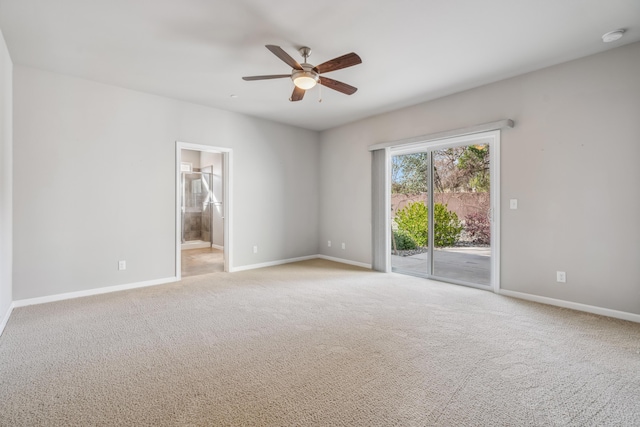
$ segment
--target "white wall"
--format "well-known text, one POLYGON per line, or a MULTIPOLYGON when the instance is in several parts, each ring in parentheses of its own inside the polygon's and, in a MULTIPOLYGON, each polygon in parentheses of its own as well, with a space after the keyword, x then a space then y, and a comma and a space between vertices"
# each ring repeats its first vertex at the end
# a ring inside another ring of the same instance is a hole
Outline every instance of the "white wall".
POLYGON ((314 132, 227 112, 16 65, 14 72, 14 300, 24 299, 115 285, 175 277, 175 140, 233 148, 233 261, 235 267, 316 254, 318 250, 318 223, 319 135, 314 132), (127 260, 127 271, 117 271, 118 260, 127 260), (252 245, 260 246, 257 254, 252 253, 252 245))
POLYGON ((371 155, 366 149, 371 145, 508 118, 515 120, 516 127, 502 132, 501 225, 502 239, 501 276, 504 289, 632 313, 640 314, 640 200, 640 42, 599 54, 333 129, 321 133, 320 249, 323 254, 365 263, 371 263, 371 155), (567 284, 555 283, 556 270, 567 271, 567 284), (509 198, 519 198, 519 210, 508 210, 509 198), (346 251, 337 245, 327 248, 326 240, 346 243, 346 251))
POLYGON ((0 31, 0 334, 7 318, 12 301, 12 193, 12 169, 13 126, 12 117, 12 81, 13 65, 2 34, 0 31))

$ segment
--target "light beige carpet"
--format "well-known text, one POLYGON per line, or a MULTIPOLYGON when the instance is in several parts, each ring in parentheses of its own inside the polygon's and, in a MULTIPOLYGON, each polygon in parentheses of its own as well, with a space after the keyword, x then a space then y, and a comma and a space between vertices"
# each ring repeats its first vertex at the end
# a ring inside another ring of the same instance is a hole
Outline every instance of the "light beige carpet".
POLYGON ((376 273, 319 260, 230 274, 220 273, 188 278, 179 283, 16 309, 0 339, 0 426, 108 425, 163 426, 554 426, 640 426, 640 325, 503 297, 488 292, 401 275, 376 273))

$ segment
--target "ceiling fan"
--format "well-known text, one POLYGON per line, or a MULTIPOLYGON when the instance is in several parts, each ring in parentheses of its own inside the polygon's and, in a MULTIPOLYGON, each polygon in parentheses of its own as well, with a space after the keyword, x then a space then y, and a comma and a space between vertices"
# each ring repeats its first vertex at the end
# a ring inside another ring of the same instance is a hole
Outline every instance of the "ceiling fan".
POLYGON ((266 48, 292 68, 292 72, 288 74, 253 76, 242 77, 245 81, 287 78, 291 78, 295 86, 289 101, 299 101, 303 99, 306 90, 313 88, 317 84, 319 84, 350 96, 358 89, 345 83, 322 76, 321 74, 353 66, 361 63, 362 61, 358 55, 352 52, 325 62, 317 66, 307 63, 307 59, 310 55, 311 49, 308 47, 302 47, 298 50, 304 59, 304 63, 300 64, 284 51, 281 47, 273 45, 266 45, 266 48))

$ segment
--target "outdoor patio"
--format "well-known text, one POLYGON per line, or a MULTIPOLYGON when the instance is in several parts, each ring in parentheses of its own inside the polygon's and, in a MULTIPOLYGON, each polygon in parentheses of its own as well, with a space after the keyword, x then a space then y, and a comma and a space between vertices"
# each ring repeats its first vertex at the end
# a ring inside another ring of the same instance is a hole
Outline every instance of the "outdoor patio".
MULTIPOLYGON (((438 248, 434 250, 434 270, 433 275, 443 278, 456 280, 484 285, 490 285, 491 281, 491 249, 488 247, 453 247, 449 248, 438 248)), ((426 275, 428 259, 428 255, 426 252, 408 256, 391 255, 391 264, 394 272, 418 275, 426 275)))

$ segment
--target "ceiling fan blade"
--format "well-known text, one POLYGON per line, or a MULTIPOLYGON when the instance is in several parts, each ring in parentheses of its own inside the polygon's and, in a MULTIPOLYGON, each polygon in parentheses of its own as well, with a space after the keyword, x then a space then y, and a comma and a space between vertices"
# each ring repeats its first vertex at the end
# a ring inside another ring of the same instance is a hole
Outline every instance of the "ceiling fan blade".
POLYGON ((342 82, 325 77, 319 77, 319 83, 324 86, 330 88, 347 95, 351 95, 357 91, 357 88, 342 82))
POLYGON ((295 85, 294 90, 290 98, 290 101, 298 101, 302 100, 306 91, 296 86, 295 85))
POLYGON ((259 80, 273 79, 284 78, 290 78, 292 74, 283 74, 279 75, 268 75, 254 76, 250 76, 242 77, 242 79, 246 81, 259 80))
POLYGON ((325 62, 315 67, 315 68, 320 74, 325 73, 349 67, 362 63, 361 58, 356 54, 352 52, 325 62))
POLYGON ((300 64, 283 50, 283 49, 278 46, 272 45, 266 45, 267 50, 268 49, 280 59, 286 63, 294 69, 303 70, 300 64))

